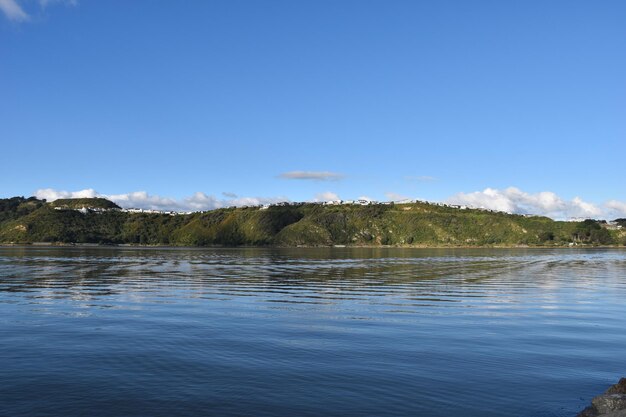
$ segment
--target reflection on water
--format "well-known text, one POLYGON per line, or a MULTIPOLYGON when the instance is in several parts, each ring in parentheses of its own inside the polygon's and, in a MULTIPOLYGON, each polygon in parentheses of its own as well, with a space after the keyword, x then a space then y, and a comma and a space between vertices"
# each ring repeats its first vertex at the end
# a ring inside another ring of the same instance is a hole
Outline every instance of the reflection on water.
POLYGON ((254 416, 306 415, 537 416, 568 416, 584 406, 592 396, 626 373, 626 252, 617 250, 437 250, 413 249, 181 249, 0 247, 0 415, 187 416, 221 415, 254 416))

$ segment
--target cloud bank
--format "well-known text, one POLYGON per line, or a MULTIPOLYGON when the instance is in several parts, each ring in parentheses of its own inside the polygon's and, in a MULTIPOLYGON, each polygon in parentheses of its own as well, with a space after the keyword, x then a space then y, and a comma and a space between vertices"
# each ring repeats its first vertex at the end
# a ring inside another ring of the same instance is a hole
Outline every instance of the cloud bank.
POLYGON ((169 211, 201 211, 233 206, 248 206, 274 203, 290 200, 284 197, 238 197, 219 199, 214 196, 206 194, 202 192, 197 192, 190 196, 181 199, 177 199, 156 195, 152 195, 144 191, 139 191, 122 194, 112 194, 108 195, 99 193, 93 189, 86 189, 78 191, 64 191, 49 188, 37 190, 34 194, 37 198, 44 199, 48 201, 52 201, 63 198, 91 198, 100 197, 109 199, 124 208, 138 208, 169 211))
POLYGON ((289 171, 291 172, 286 172, 279 175, 279 178, 293 180, 304 180, 327 181, 335 181, 339 180, 343 178, 342 174, 332 172, 324 171, 289 171))
POLYGON ((626 203, 614 200, 609 200, 605 205, 608 209, 612 211, 615 215, 619 215, 625 217, 626 217, 626 203))
MULTIPOLYGON (((464 205, 479 208, 484 208, 518 214, 533 214, 546 216, 559 220, 579 218, 614 219, 620 217, 626 218, 626 202, 611 200, 601 204, 596 204, 585 201, 578 197, 567 200, 552 192, 547 191, 531 194, 514 187, 503 189, 487 188, 481 191, 455 194, 444 201, 448 203, 464 205)), ((64 191, 47 188, 38 190, 33 194, 38 198, 53 201, 60 198, 87 198, 102 197, 110 200, 125 208, 133 207, 146 209, 184 211, 201 211, 233 206, 249 206, 289 201, 287 197, 244 197, 228 192, 222 192, 222 199, 199 191, 190 196, 178 199, 151 194, 144 191, 139 191, 122 194, 102 194, 93 189, 87 189, 76 191, 64 191)), ((321 202, 341 199, 338 194, 329 191, 316 194, 312 201, 321 202)), ((406 199, 404 195, 388 192, 386 196, 388 200, 395 201, 406 199)), ((368 197, 362 196, 358 199, 373 200, 368 197)))
POLYGON ((484 190, 470 193, 459 193, 447 199, 447 203, 459 204, 508 212, 518 214, 535 214, 547 216, 556 219, 581 218, 612 218, 626 215, 626 204, 614 200, 601 205, 597 205, 583 200, 579 197, 569 200, 564 199, 552 192, 545 191, 533 194, 524 192, 514 187, 510 187, 503 190, 488 188, 484 190))

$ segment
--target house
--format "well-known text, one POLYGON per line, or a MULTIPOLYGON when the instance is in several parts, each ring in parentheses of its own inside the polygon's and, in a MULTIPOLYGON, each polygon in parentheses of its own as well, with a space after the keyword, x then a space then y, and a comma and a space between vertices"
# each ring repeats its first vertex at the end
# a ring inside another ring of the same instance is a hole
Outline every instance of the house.
POLYGON ((330 200, 332 201, 327 201, 323 202, 323 205, 339 205, 343 204, 343 200, 330 200))

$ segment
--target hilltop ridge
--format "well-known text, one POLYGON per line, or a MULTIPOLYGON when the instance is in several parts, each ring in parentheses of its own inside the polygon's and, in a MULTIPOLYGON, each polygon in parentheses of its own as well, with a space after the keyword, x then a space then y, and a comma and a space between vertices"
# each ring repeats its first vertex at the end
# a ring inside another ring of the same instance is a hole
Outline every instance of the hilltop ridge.
POLYGON ((50 203, 34 198, 15 197, 10 199, 0 199, 0 243, 25 243, 42 242, 203 246, 208 245, 265 245, 288 246, 348 245, 371 246, 386 245, 409 246, 517 246, 626 245, 626 232, 619 226, 591 220, 580 222, 562 222, 539 216, 527 216, 463 207, 416 201, 397 203, 350 202, 346 203, 281 203, 265 206, 221 208, 209 211, 187 213, 147 211, 136 209, 123 209, 107 199, 63 199, 50 203))
POLYGON ((48 204, 56 208, 73 209, 79 209, 83 208, 88 209, 120 209, 122 208, 110 200, 103 198, 70 198, 66 199, 58 199, 48 204))

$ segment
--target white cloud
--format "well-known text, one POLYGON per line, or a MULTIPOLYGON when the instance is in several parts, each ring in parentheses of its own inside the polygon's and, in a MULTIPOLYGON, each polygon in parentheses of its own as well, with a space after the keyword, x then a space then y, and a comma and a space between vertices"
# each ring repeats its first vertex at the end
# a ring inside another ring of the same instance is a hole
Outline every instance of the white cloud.
POLYGON ((608 211, 604 208, 585 201, 578 197, 568 201, 551 192, 546 191, 533 194, 524 192, 514 187, 511 187, 503 190, 488 188, 484 190, 470 193, 459 193, 446 200, 450 203, 467 205, 480 208, 485 208, 519 214, 534 214, 543 215, 557 219, 564 219, 574 217, 598 218, 606 215, 608 211))
POLYGON ((603 209, 591 203, 583 201, 580 197, 575 197, 568 206, 568 208, 572 210, 571 212, 574 216, 581 217, 601 217, 604 213, 603 209))
POLYGON ((110 199, 122 207, 127 208, 134 207, 139 208, 159 210, 182 210, 182 203, 172 198, 157 196, 159 195, 151 195, 144 191, 133 192, 124 194, 108 195, 101 195, 102 197, 110 199))
POLYGON ((5 15, 9 20, 18 21, 25 21, 29 19, 29 16, 15 0, 0 0, 0 9, 5 15))
POLYGON ((78 191, 71 192, 58 190, 48 188, 46 189, 40 189, 35 192, 35 196, 40 199, 45 199, 48 201, 53 201, 58 199, 73 198, 92 198, 100 196, 94 189, 86 189, 78 191))
MULTIPOLYGON (((8 19, 17 22, 22 22, 30 20, 31 16, 27 13, 17 0, 0 0, 0 9, 8 19)), ((42 12, 48 7, 56 4, 60 4, 68 6, 75 6, 78 4, 78 0, 38 0, 41 9, 40 12, 42 12)), ((20 1, 23 3, 28 3, 30 2, 20 1)))
POLYGON ((329 181, 335 181, 339 180, 343 178, 342 174, 332 172, 324 171, 289 171, 291 172, 286 172, 279 175, 279 178, 285 179, 296 180, 306 180, 329 181))
POLYGON ((133 207, 138 208, 160 210, 189 211, 201 211, 214 209, 223 207, 248 205, 249 206, 274 203, 289 200, 283 197, 241 197, 224 199, 220 199, 202 192, 197 192, 190 196, 181 199, 177 199, 156 195, 152 195, 144 191, 139 191, 122 194, 114 194, 108 195, 99 193, 92 189, 87 189, 73 192, 49 189, 39 189, 33 194, 38 198, 46 199, 48 201, 53 201, 62 198, 90 198, 99 197, 106 198, 125 208, 129 208, 133 207))
POLYGON ((222 202, 223 206, 253 206, 258 205, 271 204, 281 202, 286 202, 291 201, 285 197, 238 197, 240 198, 229 200, 223 200, 222 202))
POLYGON ((398 201, 407 200, 411 198, 394 192, 386 192, 385 195, 389 202, 390 201, 398 201))
POLYGON ((626 217, 626 203, 615 200, 610 200, 604 205, 610 210, 611 218, 620 217, 626 217))
MULTIPOLYGON (((511 187, 503 190, 488 188, 484 190, 470 193, 459 193, 447 199, 448 203, 480 207, 520 214, 534 214, 547 216, 556 219, 566 219, 574 217, 613 219, 626 216, 626 202, 611 200, 602 205, 598 205, 585 201, 578 197, 571 200, 565 200, 554 193, 546 191, 532 194, 511 187)), ((150 194, 144 191, 139 191, 121 194, 102 194, 91 188, 77 191, 66 191, 47 188, 38 190, 33 194, 38 198, 52 201, 62 198, 87 198, 102 197, 110 200, 125 208, 134 207, 148 209, 184 211, 200 211, 232 206, 250 206, 275 203, 290 200, 284 197, 241 197, 231 193, 223 193, 226 198, 219 198, 198 191, 190 196, 179 199, 150 194)), ((336 193, 328 191, 315 195, 314 201, 328 201, 341 199, 336 193)), ((407 197, 390 192, 384 195, 391 200, 402 200, 407 197)), ((362 196, 358 199, 373 200, 369 197, 362 196)))
POLYGON ((319 202, 332 201, 340 200, 340 197, 335 193, 328 191, 316 194, 314 200, 315 202, 319 202))
POLYGON ((229 192, 222 192, 222 195, 229 198, 236 198, 239 196, 235 193, 229 192))

